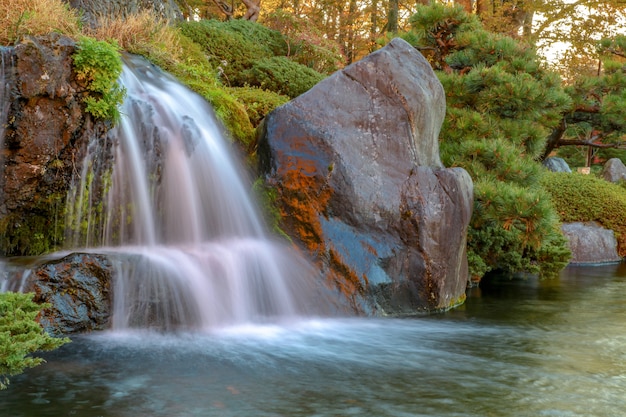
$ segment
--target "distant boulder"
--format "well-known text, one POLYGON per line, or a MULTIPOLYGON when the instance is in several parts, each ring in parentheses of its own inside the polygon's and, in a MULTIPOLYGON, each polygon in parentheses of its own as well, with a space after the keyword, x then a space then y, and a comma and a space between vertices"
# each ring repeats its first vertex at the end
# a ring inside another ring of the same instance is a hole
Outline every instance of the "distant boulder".
POLYGON ((603 228, 598 224, 593 222, 577 223, 571 223, 563 224, 562 229, 563 233, 568 240, 572 255, 570 262, 572 264, 591 264, 621 262, 622 258, 618 255, 617 248, 617 242, 613 231, 603 228))
POLYGON ((610 182, 615 183, 626 180, 626 167, 622 161, 618 158, 610 158, 604 165, 602 172, 602 177, 606 180, 610 182))
POLYGON ((556 157, 546 158, 543 162, 544 166, 551 171, 556 172, 561 172, 570 173, 572 172, 569 166, 566 161, 562 158, 556 157))
POLYGON ((417 50, 401 39, 395 39, 388 45, 327 78, 307 92, 269 114, 262 127, 259 148, 260 167, 267 183, 275 187, 286 230, 317 263, 330 281, 351 300, 356 310, 373 314, 414 314, 418 312, 444 310, 463 301, 468 280, 466 249, 466 234, 473 206, 473 184, 467 172, 461 168, 447 169, 442 166, 439 155, 438 136, 445 114, 445 92, 429 64, 417 50))

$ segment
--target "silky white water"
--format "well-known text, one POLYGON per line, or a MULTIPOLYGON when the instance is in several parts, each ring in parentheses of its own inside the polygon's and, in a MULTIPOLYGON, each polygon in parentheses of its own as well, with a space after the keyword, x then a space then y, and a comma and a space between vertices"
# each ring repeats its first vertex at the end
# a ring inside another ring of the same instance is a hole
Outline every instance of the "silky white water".
POLYGON ((141 58, 127 56, 121 80, 127 91, 120 124, 110 133, 106 142, 93 142, 68 200, 68 238, 71 248, 124 255, 115 257, 116 263, 112 327, 121 330, 129 327, 184 328, 204 329, 250 322, 263 322, 287 319, 317 311, 315 303, 317 280, 315 271, 293 250, 268 238, 249 192, 250 186, 242 176, 244 169, 235 162, 230 144, 223 136, 210 107, 203 99, 141 58), (108 152, 113 157, 112 164, 102 163, 108 152))
MULTIPOLYGON (((0 149, 3 149, 4 145, 4 138, 8 114, 11 103, 11 90, 13 87, 14 81, 14 77, 13 73, 15 64, 11 49, 6 47, 0 47, 0 149)), ((0 172, 1 174, 4 168, 0 168, 0 172)), ((4 167, 1 163, 0 167, 4 167)))

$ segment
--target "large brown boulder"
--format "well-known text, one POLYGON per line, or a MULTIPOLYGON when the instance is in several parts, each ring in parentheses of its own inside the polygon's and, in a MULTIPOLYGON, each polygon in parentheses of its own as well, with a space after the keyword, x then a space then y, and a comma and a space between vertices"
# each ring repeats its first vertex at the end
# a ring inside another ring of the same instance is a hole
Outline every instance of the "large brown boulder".
POLYGON ((260 166, 267 183, 276 189, 285 229, 313 258, 336 286, 351 300, 355 309, 374 314, 405 314, 446 309, 463 301, 467 282, 466 233, 471 213, 473 187, 469 176, 463 169, 444 169, 439 159, 438 136, 445 113, 445 96, 442 86, 423 56, 403 40, 395 39, 389 45, 325 79, 308 92, 269 114, 261 130, 259 149, 260 166))
POLYGON ((42 253, 55 248, 63 238, 65 200, 73 175, 80 172, 84 153, 89 142, 106 143, 103 139, 110 127, 106 123, 94 120, 84 110, 83 98, 88 91, 76 81, 72 66, 72 56, 75 51, 75 42, 69 38, 54 33, 45 37, 25 39, 14 48, 6 49, 6 62, 11 64, 4 69, 11 77, 12 87, 0 105, 7 108, 3 142, 0 176, 0 255, 26 255, 42 253))

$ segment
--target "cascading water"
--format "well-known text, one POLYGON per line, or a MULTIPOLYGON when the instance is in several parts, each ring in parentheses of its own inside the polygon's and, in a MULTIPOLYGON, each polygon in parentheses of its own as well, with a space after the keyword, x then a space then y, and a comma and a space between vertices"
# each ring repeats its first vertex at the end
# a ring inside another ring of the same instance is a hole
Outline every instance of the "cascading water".
POLYGON ((121 82, 127 91, 120 124, 110 134, 106 143, 92 143, 68 200, 68 240, 74 249, 89 247, 97 251, 117 254, 112 327, 117 330, 130 327, 187 328, 202 328, 262 321, 309 313, 310 285, 315 286, 312 268, 293 251, 268 239, 253 203, 250 198, 228 145, 223 139, 210 107, 203 99, 141 58, 127 56, 121 82), (106 162, 107 151, 112 161, 106 162))
POLYGON ((0 47, 0 149, 2 149, 4 145, 4 136, 7 119, 11 102, 11 91, 13 87, 14 79, 14 59, 12 53, 12 49, 7 47, 0 47))

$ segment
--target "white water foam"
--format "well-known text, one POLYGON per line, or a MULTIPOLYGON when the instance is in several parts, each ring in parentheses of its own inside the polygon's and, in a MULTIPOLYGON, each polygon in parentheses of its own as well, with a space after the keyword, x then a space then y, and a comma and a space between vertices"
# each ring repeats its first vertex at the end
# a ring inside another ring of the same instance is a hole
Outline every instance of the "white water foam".
POLYGON ((127 92, 120 125, 109 134, 109 143, 92 143, 68 204, 68 240, 75 249, 118 254, 115 279, 112 327, 118 331, 130 328, 189 329, 205 329, 245 323, 261 323, 318 312, 317 272, 293 249, 268 238, 242 175, 244 169, 235 162, 229 144, 224 138, 209 105, 200 97, 144 60, 136 57, 128 57, 121 80, 127 92), (95 169, 108 145, 113 146, 113 168, 99 172, 95 169), (95 186, 99 181, 102 191, 98 193, 95 186))

